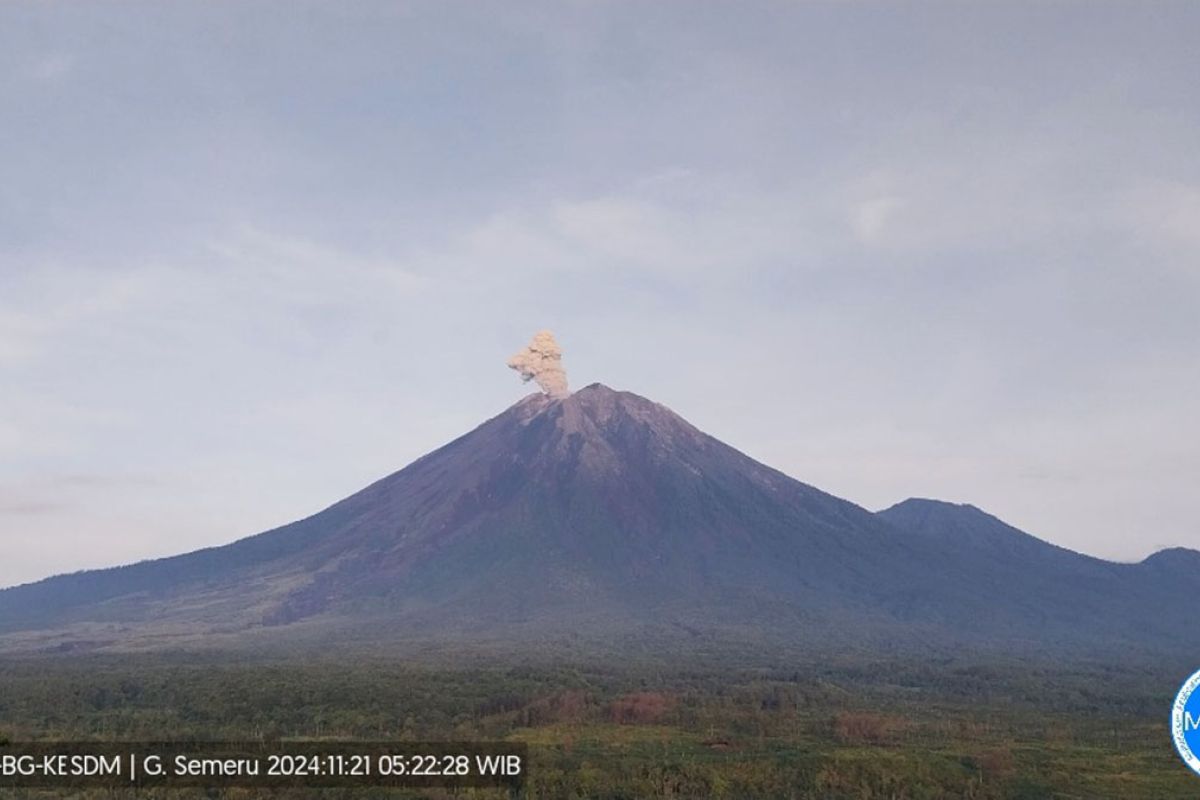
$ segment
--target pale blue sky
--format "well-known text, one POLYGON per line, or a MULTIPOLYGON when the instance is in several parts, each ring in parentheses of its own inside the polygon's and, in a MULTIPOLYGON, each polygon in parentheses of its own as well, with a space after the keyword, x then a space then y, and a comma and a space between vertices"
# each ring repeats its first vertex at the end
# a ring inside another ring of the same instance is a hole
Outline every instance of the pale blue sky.
POLYGON ((1199 7, 1189 3, 491 3, 307 3, 293 2, 5 2, 0 13, 0 585, 227 542, 314 512, 492 416, 527 392, 503 361, 542 326, 558 333, 574 386, 600 381, 664 402, 707 431, 800 479, 874 509, 913 495, 974 503, 1052 542, 1106 557, 1135 560, 1162 546, 1200 543, 1200 103, 1199 7))

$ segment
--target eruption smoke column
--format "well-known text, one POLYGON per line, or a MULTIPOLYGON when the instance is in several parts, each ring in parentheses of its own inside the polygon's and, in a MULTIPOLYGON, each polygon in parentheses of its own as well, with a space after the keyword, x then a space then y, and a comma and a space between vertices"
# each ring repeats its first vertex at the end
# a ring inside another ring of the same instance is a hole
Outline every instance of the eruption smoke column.
POLYGON ((535 334, 529 345, 508 360, 507 365, 520 373, 524 381, 534 380, 545 393, 555 398, 565 398, 569 393, 566 373, 561 364, 562 352, 552 333, 548 330, 542 330, 535 334))

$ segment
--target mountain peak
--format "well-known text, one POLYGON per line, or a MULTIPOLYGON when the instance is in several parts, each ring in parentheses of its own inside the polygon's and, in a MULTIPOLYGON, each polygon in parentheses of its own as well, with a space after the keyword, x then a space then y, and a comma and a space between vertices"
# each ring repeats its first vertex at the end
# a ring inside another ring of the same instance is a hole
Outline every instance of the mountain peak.
POLYGON ((563 396, 556 396, 543 392, 533 392, 517 402, 516 407, 529 406, 540 411, 561 404, 577 406, 582 405, 594 406, 598 404, 614 404, 630 399, 635 402, 657 405, 646 399, 630 392, 615 390, 601 383, 596 382, 563 396))
POLYGON ((1141 562, 1143 565, 1160 569, 1177 570, 1188 570, 1194 573, 1200 571, 1200 551, 1183 547, 1173 547, 1156 551, 1141 562))
POLYGON ((918 534, 933 535, 946 535, 948 529, 959 530, 965 527, 1008 528, 1002 521, 973 505, 966 503, 950 503, 946 500, 936 500, 928 498, 907 498, 877 514, 898 527, 918 534))
POLYGON ((910 498, 879 512, 878 516, 906 532, 940 542, 947 547, 980 547, 1015 558, 1030 558, 1061 549, 1024 532, 971 504, 960 504, 925 498, 910 498))
POLYGON ((597 382, 585 387, 564 400, 564 405, 579 407, 582 411, 598 421, 606 420, 620 413, 628 414, 645 420, 668 417, 681 420, 676 414, 665 407, 646 398, 631 392, 615 390, 597 382))
POLYGON ((695 443, 704 435, 670 409, 632 392, 613 389, 601 383, 593 383, 560 399, 543 393, 531 394, 509 409, 527 424, 540 417, 552 420, 555 428, 563 435, 581 435, 587 438, 608 438, 623 426, 641 428, 659 437, 675 438, 682 436, 695 443))
POLYGON ((890 508, 926 509, 924 510, 939 509, 945 510, 952 509, 969 510, 984 513, 974 505, 967 503, 957 503, 933 498, 911 497, 895 504, 890 508))

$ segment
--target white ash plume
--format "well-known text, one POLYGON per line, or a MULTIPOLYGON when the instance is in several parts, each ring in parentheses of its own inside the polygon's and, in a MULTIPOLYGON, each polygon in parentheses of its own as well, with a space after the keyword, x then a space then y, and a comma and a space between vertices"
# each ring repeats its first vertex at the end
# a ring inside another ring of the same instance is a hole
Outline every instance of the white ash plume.
POLYGON ((567 376, 562 366, 562 351, 550 330, 542 330, 535 334, 529 345, 508 360, 507 366, 519 372, 525 383, 533 379, 545 393, 554 398, 563 398, 569 395, 567 376))

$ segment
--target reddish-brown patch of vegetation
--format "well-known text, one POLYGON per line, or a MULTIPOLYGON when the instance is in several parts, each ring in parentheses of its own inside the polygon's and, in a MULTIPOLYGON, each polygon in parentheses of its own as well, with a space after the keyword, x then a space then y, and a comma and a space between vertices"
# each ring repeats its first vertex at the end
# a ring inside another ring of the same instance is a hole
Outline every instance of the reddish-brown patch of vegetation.
POLYGON ((886 744, 894 741, 897 735, 909 727, 908 722, 901 718, 865 712, 841 712, 834 717, 833 724, 834 737, 839 742, 845 744, 886 744))
POLYGON ((586 692, 579 690, 567 690, 537 700, 522 709, 518 717, 519 722, 525 726, 532 727, 561 723, 577 723, 583 720, 587 714, 590 703, 590 699, 586 692))
POLYGON ((668 696, 659 693, 645 692, 639 692, 617 698, 609 705, 609 714, 610 720, 619 724, 652 724, 659 721, 673 706, 673 700, 668 696))
POLYGON ((1016 760, 1010 747, 1001 747, 981 753, 975 760, 986 779, 1006 779, 1014 774, 1016 770, 1016 760))

